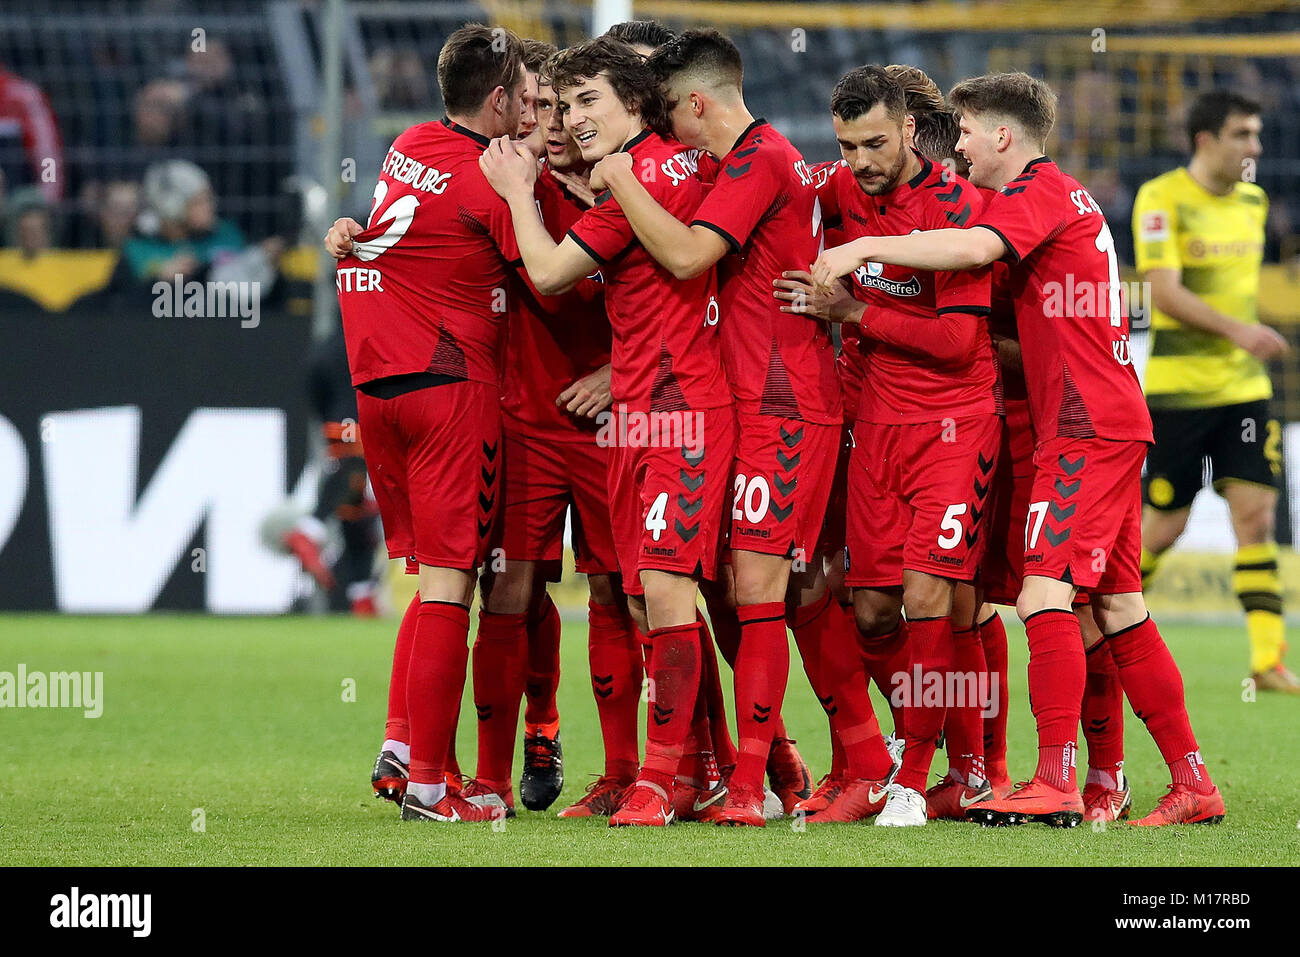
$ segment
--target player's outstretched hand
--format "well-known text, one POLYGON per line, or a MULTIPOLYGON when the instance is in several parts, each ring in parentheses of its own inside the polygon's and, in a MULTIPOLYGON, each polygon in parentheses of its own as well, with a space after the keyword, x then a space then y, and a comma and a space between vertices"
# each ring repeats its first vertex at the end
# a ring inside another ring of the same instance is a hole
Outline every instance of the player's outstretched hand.
POLYGON ((599 192, 610 187, 612 181, 625 174, 630 174, 632 170, 632 155, 625 152, 615 152, 607 155, 596 163, 591 170, 590 179, 590 186, 594 191, 599 192))
POLYGON ((813 285, 829 289, 833 283, 841 277, 850 273, 863 264, 864 259, 859 253, 856 242, 824 250, 818 258, 811 271, 813 285))
POLYGON ((856 308, 857 302, 841 282, 835 281, 830 288, 813 286, 810 272, 802 270, 783 271, 780 278, 773 281, 774 297, 786 304, 779 307, 782 312, 805 315, 830 322, 860 322, 861 310, 856 308))
POLYGON ((610 389, 611 367, 608 363, 595 371, 577 380, 562 392, 556 400, 556 404, 563 407, 571 415, 593 419, 601 412, 609 408, 612 403, 612 395, 610 389))
POLYGON ((492 140, 479 159, 480 168, 495 191, 504 198, 508 198, 514 192, 526 192, 531 195, 538 168, 536 159, 527 148, 508 137, 499 137, 492 140))
POLYGON ((1271 327, 1260 324, 1243 324, 1238 326, 1232 338, 1235 343, 1261 361, 1268 361, 1282 356, 1290 352, 1290 345, 1284 337, 1271 327))
POLYGON ((363 231, 364 227, 354 219, 344 217, 336 219, 324 238, 324 245, 327 252, 336 259, 342 259, 353 253, 353 237, 363 231))
POLYGON ((558 181, 565 186, 570 193, 588 207, 595 206, 595 194, 591 188, 588 181, 585 177, 562 171, 551 169, 550 174, 558 181))

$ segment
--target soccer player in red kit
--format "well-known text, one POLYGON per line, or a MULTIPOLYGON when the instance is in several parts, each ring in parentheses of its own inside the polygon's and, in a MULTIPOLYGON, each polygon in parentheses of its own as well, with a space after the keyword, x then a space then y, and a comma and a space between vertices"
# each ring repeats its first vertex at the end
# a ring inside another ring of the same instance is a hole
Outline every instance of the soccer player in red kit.
MULTIPOLYGON (((469 602, 497 511, 502 443, 498 389, 507 275, 519 257, 507 209, 478 169, 478 158, 492 136, 516 136, 524 111, 525 74, 521 41, 508 31, 472 24, 453 33, 439 53, 438 77, 448 115, 441 121, 418 124, 397 137, 384 160, 367 228, 355 237, 351 255, 336 267, 340 305, 371 483, 380 509, 390 557, 419 563, 419 606, 403 620, 410 653, 404 653, 401 634, 394 660, 393 693, 405 686, 409 729, 409 775, 402 812, 402 820, 485 821, 500 811, 474 804, 446 787, 444 763, 453 737, 466 671, 469 602)), ((392 752, 391 765, 400 767, 402 756, 392 752)))
MULTIPOLYGON (((821 557, 815 555, 833 473, 842 416, 832 345, 827 328, 784 314, 769 294, 771 279, 786 269, 808 267, 819 250, 820 218, 812 177, 801 155, 771 125, 750 115, 742 99, 742 61, 734 44, 715 30, 690 30, 656 50, 649 60, 669 98, 674 131, 680 140, 720 158, 715 184, 687 226, 657 204, 644 184, 646 170, 636 170, 627 154, 613 154, 596 165, 646 249, 678 278, 686 281, 720 264, 723 360, 738 406, 740 437, 733 481, 730 540, 735 592, 742 632, 735 672, 740 751, 724 809, 713 818, 719 824, 764 826, 762 778, 774 737, 789 670, 786 621, 791 618, 802 647, 817 648, 807 665, 811 675, 823 671, 821 637, 836 620, 848 662, 856 655, 852 619, 833 613, 825 587, 812 607, 800 608, 804 591, 811 591, 821 557)), ((854 728, 866 751, 874 739, 878 785, 892 765, 872 717, 868 730, 854 728)))
MULTIPOLYGON (((613 333, 612 386, 616 414, 605 421, 604 440, 611 444, 608 490, 619 564, 632 613, 651 642, 650 673, 652 697, 646 752, 637 780, 609 824, 662 826, 672 822, 675 778, 700 687, 701 633, 696 611, 697 581, 716 575, 722 517, 736 438, 735 412, 720 361, 716 283, 711 271, 689 282, 676 281, 645 252, 613 196, 602 195, 557 245, 539 218, 533 194, 536 163, 507 139, 494 140, 479 163, 510 208, 519 248, 531 281, 542 294, 559 294, 599 268, 606 281, 606 309, 613 333)), ((667 122, 657 85, 644 60, 622 41, 599 37, 564 51, 547 66, 569 130, 589 162, 622 149, 637 163, 656 170, 654 198, 681 219, 693 215, 705 191, 695 174, 695 153, 666 136, 667 122)))
POLYGON ((1091 194, 1044 155, 1043 147, 1055 119, 1055 96, 1045 83, 1020 73, 990 75, 963 81, 949 95, 963 130, 959 148, 969 161, 973 182, 999 189, 982 216, 965 226, 894 237, 866 237, 824 253, 814 268, 814 281, 824 285, 870 261, 930 270, 975 269, 1007 257, 1036 442, 1034 483, 1026 530, 1025 578, 1016 609, 1026 624, 1030 650, 1029 688, 1039 736, 1039 763, 1032 782, 1005 798, 984 802, 969 813, 985 824, 1012 824, 1034 819, 1058 826, 1077 826, 1084 811, 1075 780, 1075 749, 1087 666, 1079 622, 1069 608, 1077 589, 1085 588, 1132 708, 1142 717, 1170 769, 1173 784, 1154 810, 1135 824, 1146 826, 1221 820, 1225 807, 1200 754, 1186 710, 1181 675, 1142 600, 1140 571, 1140 473, 1152 431, 1131 358, 1127 318, 1121 309, 1118 267, 1109 227, 1091 194), (1067 283, 1076 293, 1068 305, 1062 299, 1067 283))
MULTIPOLYGON (((853 293, 862 302, 841 318, 860 323, 861 345, 867 360, 850 464, 845 568, 861 631, 897 647, 896 632, 903 629, 907 639, 887 667, 894 678, 893 699, 902 703, 905 748, 902 765, 891 783, 868 792, 860 817, 880 811, 877 826, 922 826, 927 822, 926 783, 938 734, 943 726, 953 654, 952 608, 955 583, 974 580, 981 547, 979 536, 1001 429, 996 402, 996 369, 985 322, 989 309, 990 283, 987 271, 926 273, 864 266, 854 273, 853 293), (939 680, 944 685, 943 701, 935 704, 924 686, 939 680)), ((916 121, 906 113, 903 86, 880 67, 867 66, 846 73, 832 93, 832 118, 847 166, 836 173, 838 210, 847 235, 889 235, 962 222, 981 213, 982 201, 970 184, 907 147, 906 138, 916 121)), ((980 760, 962 792, 972 802, 989 795, 980 760)))

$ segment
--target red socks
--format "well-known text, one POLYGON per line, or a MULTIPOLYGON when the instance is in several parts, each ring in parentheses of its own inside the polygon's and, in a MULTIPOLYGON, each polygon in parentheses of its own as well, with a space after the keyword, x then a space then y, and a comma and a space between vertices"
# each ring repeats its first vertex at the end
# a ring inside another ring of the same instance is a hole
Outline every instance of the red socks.
POLYGON ((808 678, 830 722, 832 739, 832 774, 841 771, 850 778, 883 779, 891 770, 892 764, 872 708, 865 675, 858 649, 856 624, 852 611, 833 601, 828 593, 822 600, 798 608, 795 613, 794 634, 808 678), (842 749, 842 756, 836 759, 837 749, 842 749))
POLYGON ((449 602, 425 601, 419 607, 407 678, 407 704, 411 735, 410 783, 419 784, 443 784, 446 758, 452 742, 462 697, 469 651, 467 644, 469 625, 468 609, 464 605, 449 602))
POLYGON ((547 594, 537 617, 527 621, 528 668, 524 691, 527 697, 525 716, 525 726, 551 725, 559 721, 556 700, 560 668, 559 649, 562 626, 558 610, 547 594))
POLYGON ((996 693, 994 705, 996 710, 991 716, 982 716, 986 772, 991 780, 1004 781, 1009 779, 1006 761, 1006 733, 1009 698, 1007 675, 1007 635, 1001 617, 995 612, 991 618, 979 624, 979 634, 987 669, 990 676, 990 690, 996 693))
POLYGON ((903 762, 894 782, 924 793, 939 733, 943 729, 946 710, 944 706, 948 686, 947 675, 953 668, 953 637, 950 617, 909 619, 907 623, 908 665, 902 706, 905 747, 903 762), (926 704, 927 685, 936 680, 942 681, 939 705, 926 704), (922 686, 917 687, 918 668, 922 686))
POLYGON ((643 669, 640 645, 629 617, 620 607, 597 604, 589 601, 589 658, 592 686, 596 702, 605 752, 605 775, 629 782, 635 778, 639 763, 637 725, 643 669))
POLYGON ((385 738, 406 743, 410 743, 410 732, 406 701, 407 676, 421 598, 417 590, 406 610, 398 628, 390 680, 385 738))
POLYGON ((901 619, 896 629, 885 635, 869 637, 859 633, 857 639, 861 657, 868 674, 890 706, 896 737, 901 737, 903 724, 903 710, 893 704, 893 693, 896 687, 895 676, 903 674, 908 670, 909 650, 907 639, 908 623, 901 619))
POLYGON ((1086 687, 1082 701, 1081 720, 1088 751, 1089 778, 1095 772, 1108 776, 1109 781, 1102 779, 1102 783, 1111 788, 1118 786, 1118 775, 1124 758, 1123 735, 1123 693, 1108 642, 1102 640, 1086 651, 1086 687))
POLYGON ((961 774, 965 783, 975 787, 985 780, 983 740, 983 714, 986 704, 985 697, 993 697, 978 627, 953 631, 953 669, 960 677, 961 700, 952 702, 947 711, 944 728, 950 769, 961 774))
POLYGON ((742 632, 742 636, 734 674, 739 754, 732 780, 742 785, 761 790, 774 732, 774 719, 779 715, 789 675, 789 649, 786 630, 784 601, 740 606, 737 610, 742 632))
POLYGON ((510 788, 515 738, 528 665, 527 617, 522 614, 500 614, 480 611, 478 630, 472 653, 473 696, 478 720, 478 761, 476 778, 501 793, 510 788))
POLYGON ((658 785, 671 794, 674 786, 674 779, 682 758, 686 739, 691 726, 696 700, 700 687, 701 661, 700 628, 698 621, 686 624, 651 630, 649 637, 651 645, 650 670, 651 683, 645 759, 639 777, 658 785))
POLYGON ((1136 715, 1144 722, 1170 768, 1174 782, 1187 785, 1203 793, 1211 791, 1213 786, 1200 755, 1185 706, 1183 681, 1180 673, 1153 620, 1149 616, 1141 622, 1106 638, 1124 691, 1136 715))
POLYGON ((1037 722, 1039 753, 1038 776, 1051 786, 1061 790, 1076 789, 1075 756, 1081 704, 1086 681, 1086 666, 1079 623, 1072 610, 1046 609, 1030 615, 1025 621, 1029 650, 1028 678, 1031 709, 1037 722))
MULTIPOLYGON (((703 616, 697 610, 697 622, 700 627, 702 664, 701 677, 702 693, 705 697, 709 730, 709 736, 717 763, 722 769, 737 763, 737 750, 730 734, 713 636, 703 616)), ((734 669, 740 629, 739 622, 728 608, 726 614, 714 619, 718 632, 719 645, 728 664, 734 669), (727 658, 727 648, 722 645, 724 635, 730 640, 733 630, 735 634, 736 646, 731 646, 731 656, 727 658)))

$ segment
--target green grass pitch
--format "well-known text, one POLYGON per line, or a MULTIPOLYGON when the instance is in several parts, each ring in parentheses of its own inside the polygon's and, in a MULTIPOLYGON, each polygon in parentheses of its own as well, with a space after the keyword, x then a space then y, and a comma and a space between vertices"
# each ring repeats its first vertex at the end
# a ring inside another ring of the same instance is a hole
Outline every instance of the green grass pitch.
MULTIPOLYGON (((988 830, 953 821, 901 832, 868 824, 808 826, 801 832, 783 820, 758 831, 687 823, 662 830, 610 830, 604 820, 558 821, 553 812, 578 796, 600 767, 600 741, 586 667, 585 622, 565 623, 560 696, 567 782, 561 800, 547 813, 522 812, 498 831, 487 825, 402 825, 393 805, 372 798, 367 779, 381 736, 395 621, 298 618, 254 619, 163 616, 132 618, 0 616, 0 671, 102 671, 104 714, 92 720, 73 710, 0 709, 0 864, 129 865, 556 865, 872 865, 1235 865, 1294 864, 1300 861, 1300 802, 1295 769, 1300 766, 1300 700, 1267 695, 1243 702, 1244 633, 1236 627, 1173 625, 1164 630, 1185 675, 1189 707, 1209 766, 1224 794, 1229 814, 1224 824, 1141 831, 1120 825, 1057 832, 1040 825, 988 830), (355 702, 344 701, 347 682, 355 681, 355 702)), ((828 765, 827 728, 794 651, 785 720, 817 775, 828 765)), ((1013 775, 1028 776, 1034 764, 1033 724, 1026 701, 1024 631, 1009 627, 1011 654, 1010 762, 1013 775)), ((1155 805, 1167 782, 1166 770, 1140 722, 1127 712, 1127 764, 1139 813, 1155 805)), ((473 766, 474 721, 467 717, 460 725, 459 752, 467 770, 473 766)))

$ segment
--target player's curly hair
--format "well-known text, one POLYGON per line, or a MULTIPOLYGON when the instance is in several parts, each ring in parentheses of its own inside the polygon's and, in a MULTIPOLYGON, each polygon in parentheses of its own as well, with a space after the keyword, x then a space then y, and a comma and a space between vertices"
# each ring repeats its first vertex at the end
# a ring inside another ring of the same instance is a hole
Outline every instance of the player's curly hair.
POLYGON ((836 83, 831 96, 831 111, 843 121, 852 121, 871 111, 879 103, 885 103, 887 115, 901 122, 906 112, 905 96, 902 84, 881 67, 876 65, 866 65, 849 71, 836 83))
POLYGON ((671 135, 667 106, 656 77, 645 60, 628 43, 606 36, 601 36, 578 44, 562 51, 547 62, 545 70, 557 95, 585 80, 603 74, 625 108, 640 115, 648 127, 661 135, 671 135))
POLYGON ((1009 119, 1018 124, 1040 149, 1045 147, 1046 141, 1055 123, 1057 96, 1047 83, 1022 72, 983 75, 963 80, 950 91, 948 99, 952 109, 959 115, 972 114, 1009 119))

